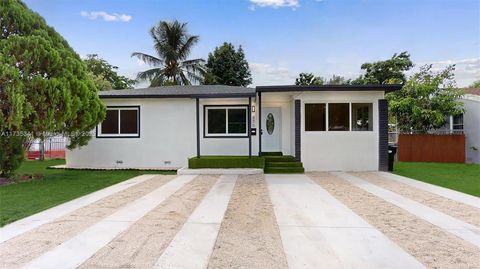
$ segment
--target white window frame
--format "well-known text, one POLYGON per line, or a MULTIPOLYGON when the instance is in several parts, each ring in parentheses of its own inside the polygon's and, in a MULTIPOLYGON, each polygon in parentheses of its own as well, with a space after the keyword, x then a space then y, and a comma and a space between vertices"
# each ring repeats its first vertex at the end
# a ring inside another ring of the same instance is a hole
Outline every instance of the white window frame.
POLYGON ((348 133, 352 132, 357 133, 365 133, 374 132, 374 124, 373 126, 375 115, 374 111, 372 111, 372 120, 371 118, 372 126, 372 130, 362 130, 364 131, 357 130, 353 130, 352 125, 352 104, 371 104, 372 110, 375 108, 375 103, 371 101, 341 101, 309 101, 303 103, 303 111, 305 114, 305 105, 310 104, 326 104, 325 110, 326 117, 325 124, 325 131, 316 131, 306 130, 305 121, 305 115, 303 115, 303 132, 322 133, 326 132, 337 133, 348 133), (337 104, 342 102, 343 104, 348 103, 349 105, 349 130, 345 131, 329 131, 329 104, 337 104))
MULTIPOLYGON (((454 121, 454 117, 452 114, 449 118, 450 121, 449 124, 450 133, 461 132, 465 131, 464 130, 465 121, 463 124, 455 124, 454 121), (462 126, 462 128, 460 129, 455 129, 456 126, 462 126)), ((462 112, 463 120, 463 121, 465 120, 464 115, 462 112)))
POLYGON ((225 106, 205 105, 204 108, 204 137, 207 138, 217 137, 217 138, 221 137, 228 138, 241 138, 248 137, 248 126, 249 122, 248 115, 248 105, 225 106), (209 133, 208 126, 208 110, 217 110, 219 109, 226 109, 225 118, 226 116, 225 122, 226 126, 225 127, 226 133, 209 133), (229 125, 228 117, 230 109, 237 109, 235 110, 241 109, 245 110, 246 129, 244 133, 229 133, 228 127, 229 125))
POLYGON ((118 112, 118 134, 103 134, 102 131, 102 123, 99 123, 97 127, 97 137, 100 138, 139 138, 140 136, 140 106, 110 106, 105 109, 108 110, 117 110, 118 112), (125 111, 126 110, 130 110, 137 111, 137 132, 133 134, 126 134, 120 133, 121 129, 121 111, 125 111))

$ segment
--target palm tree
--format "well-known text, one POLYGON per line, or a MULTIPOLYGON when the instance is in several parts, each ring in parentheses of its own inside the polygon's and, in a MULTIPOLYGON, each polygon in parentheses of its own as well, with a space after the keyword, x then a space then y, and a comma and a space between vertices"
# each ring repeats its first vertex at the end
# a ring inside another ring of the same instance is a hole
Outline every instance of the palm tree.
POLYGON ((192 48, 198 41, 200 37, 187 34, 187 23, 181 23, 176 20, 172 22, 160 21, 159 24, 151 28, 150 34, 154 42, 154 46, 157 57, 147 54, 139 52, 132 53, 131 57, 136 57, 154 68, 141 72, 137 73, 137 80, 150 81, 150 87, 166 85, 190 85, 196 82, 201 82, 205 71, 203 66, 205 61, 202 59, 193 59, 187 60, 192 48))

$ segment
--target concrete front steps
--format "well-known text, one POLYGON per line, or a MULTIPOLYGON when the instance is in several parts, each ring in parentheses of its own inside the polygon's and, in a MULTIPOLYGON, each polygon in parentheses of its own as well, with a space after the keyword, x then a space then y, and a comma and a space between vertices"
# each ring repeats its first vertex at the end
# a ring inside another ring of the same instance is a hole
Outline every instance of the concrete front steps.
POLYGON ((296 161, 294 157, 289 155, 282 155, 282 153, 272 153, 267 152, 261 154, 265 159, 265 164, 264 173, 273 174, 300 174, 304 173, 303 163, 296 161))

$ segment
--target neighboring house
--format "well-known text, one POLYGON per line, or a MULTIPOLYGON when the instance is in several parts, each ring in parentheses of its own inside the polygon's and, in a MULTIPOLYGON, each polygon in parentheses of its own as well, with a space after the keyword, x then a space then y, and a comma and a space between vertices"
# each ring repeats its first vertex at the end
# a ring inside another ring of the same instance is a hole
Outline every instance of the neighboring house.
POLYGON ((451 124, 453 130, 456 129, 462 128, 464 131, 466 139, 466 162, 471 163, 480 163, 480 88, 468 88, 463 90, 465 93, 461 100, 464 103, 465 113, 455 121, 455 119, 452 119, 451 124))
POLYGON ((206 85, 202 86, 173 86, 142 89, 102 91, 98 94, 107 106, 106 119, 95 129, 95 137, 84 147, 67 152, 67 167, 97 168, 178 168, 186 166, 189 157, 209 155, 257 155, 261 152, 281 152, 303 162, 306 171, 353 171, 386 170, 388 146, 387 103, 384 97, 385 93, 401 89, 401 85, 335 85, 313 86, 262 86, 254 88, 206 85))

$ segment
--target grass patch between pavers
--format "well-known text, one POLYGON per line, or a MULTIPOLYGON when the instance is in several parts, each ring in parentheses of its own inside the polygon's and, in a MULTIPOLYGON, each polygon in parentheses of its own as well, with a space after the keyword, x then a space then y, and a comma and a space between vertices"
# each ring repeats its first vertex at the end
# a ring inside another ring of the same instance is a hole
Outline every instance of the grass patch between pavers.
POLYGON ((480 164, 437 163, 402 162, 395 162, 393 173, 425 182, 455 190, 465 193, 480 197, 480 164))
POLYGON ((188 163, 188 167, 192 169, 209 168, 258 168, 263 169, 265 166, 265 159, 262 157, 254 156, 248 157, 250 156, 201 156, 200 158, 196 157, 189 158, 188 163))
POLYGON ((21 166, 15 173, 19 175, 24 174, 43 174, 43 179, 0 186, 0 226, 3 226, 14 221, 34 214, 41 211, 101 189, 142 174, 176 174, 176 171, 153 171, 131 170, 80 170, 48 169, 49 166, 65 164, 65 160, 49 160, 47 161, 24 161, 21 166))

